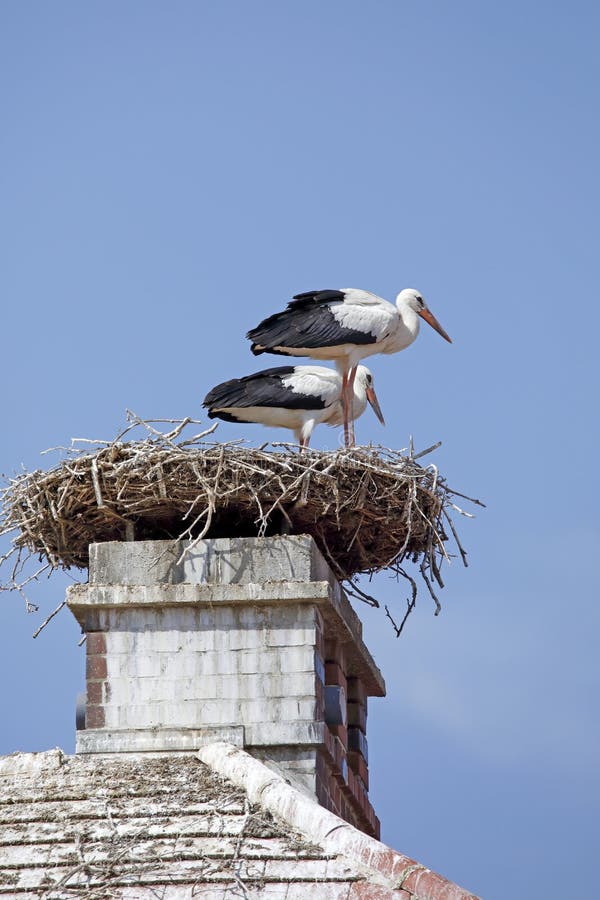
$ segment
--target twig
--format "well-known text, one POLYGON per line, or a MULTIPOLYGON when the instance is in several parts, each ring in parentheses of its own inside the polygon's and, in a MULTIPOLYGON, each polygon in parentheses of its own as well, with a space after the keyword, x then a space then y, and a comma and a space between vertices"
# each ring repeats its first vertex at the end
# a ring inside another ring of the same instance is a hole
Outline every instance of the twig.
POLYGON ((61 610, 66 604, 66 600, 63 600, 55 609, 54 611, 50 613, 44 621, 33 634, 32 637, 35 639, 48 624, 61 610))
MULTIPOLYGON (((438 441, 426 449, 416 454, 411 453, 411 460, 415 461, 432 452, 442 446, 442 442, 438 441)), ((412 443, 412 437, 411 440, 412 443)))
POLYGON ((441 605, 437 596, 434 591, 430 580, 425 570, 425 560, 422 560, 420 567, 420 571, 423 578, 426 584, 430 594, 435 604, 436 609, 434 615, 438 616, 441 611, 441 605))
POLYGON ((416 606, 417 592, 417 586, 415 580, 402 569, 398 569, 398 574, 405 578, 411 584, 412 592, 411 598, 406 600, 407 608, 399 627, 396 623, 391 614, 387 605, 385 607, 386 617, 390 619, 392 625, 395 631, 397 639, 399 637, 404 627, 409 616, 416 606))
POLYGON ((468 496, 453 489, 447 488, 447 492, 452 495, 460 497, 470 502, 480 506, 486 509, 486 504, 478 499, 472 498, 468 496))
POLYGON ((454 525, 451 518, 446 510, 443 510, 443 513, 448 523, 462 558, 463 565, 468 568, 467 553, 463 548, 459 538, 458 534, 454 525))
POLYGON ((96 457, 93 457, 91 461, 91 474, 93 485, 95 495, 98 507, 101 508, 105 505, 101 494, 98 471, 98 462, 96 457))
POLYGON ((210 434, 214 433, 220 424, 217 422, 208 428, 188 439, 179 443, 177 447, 184 447, 194 445, 210 434))
POLYGON ((347 594, 365 602, 372 607, 379 608, 380 604, 373 596, 365 592, 355 584, 357 583, 348 580, 344 580, 344 589, 347 594))

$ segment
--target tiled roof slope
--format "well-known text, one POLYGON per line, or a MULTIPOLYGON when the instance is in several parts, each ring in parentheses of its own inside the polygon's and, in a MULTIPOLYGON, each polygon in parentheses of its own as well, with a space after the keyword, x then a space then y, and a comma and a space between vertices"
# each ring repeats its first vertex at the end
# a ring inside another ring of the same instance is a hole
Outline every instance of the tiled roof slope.
POLYGON ((471 895, 342 822, 243 751, 228 744, 210 745, 199 752, 206 762, 189 755, 147 756, 67 756, 57 749, 43 753, 18 753, 0 759, 0 898, 63 900, 70 898, 146 900, 232 900, 236 898, 290 900, 471 900, 471 895))

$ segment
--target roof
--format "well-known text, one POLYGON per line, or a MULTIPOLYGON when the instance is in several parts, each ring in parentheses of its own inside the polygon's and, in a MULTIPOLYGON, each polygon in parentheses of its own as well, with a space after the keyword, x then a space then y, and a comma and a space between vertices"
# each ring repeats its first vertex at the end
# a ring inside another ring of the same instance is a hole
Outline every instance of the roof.
POLYGON ((274 770, 232 745, 221 743, 202 748, 197 755, 66 755, 58 749, 40 753, 17 753, 0 759, 0 897, 60 899, 73 897, 178 900, 196 897, 206 900, 232 900, 236 897, 272 900, 301 900, 316 896, 323 900, 474 900, 472 895, 357 830, 318 805, 274 770))

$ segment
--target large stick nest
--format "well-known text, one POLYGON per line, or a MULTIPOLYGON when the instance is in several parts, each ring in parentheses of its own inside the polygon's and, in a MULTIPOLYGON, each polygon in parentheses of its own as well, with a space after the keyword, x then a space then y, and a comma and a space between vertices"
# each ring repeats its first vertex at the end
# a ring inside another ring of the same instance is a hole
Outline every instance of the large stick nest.
POLYGON ((14 532, 11 549, 1 562, 14 557, 12 576, 2 587, 22 589, 27 580, 17 577, 26 560, 38 556, 46 569, 88 566, 88 545, 92 542, 173 538, 194 541, 202 538, 265 535, 278 533, 311 534, 338 577, 355 585, 354 577, 387 569, 413 582, 402 567, 408 558, 420 563, 421 572, 435 600, 432 583, 442 586, 439 563, 449 556, 445 548, 448 527, 466 564, 466 558, 449 515, 455 495, 433 465, 424 467, 417 460, 424 455, 368 446, 331 452, 313 450, 300 454, 294 445, 277 444, 270 450, 206 441, 207 432, 184 441, 180 436, 189 418, 165 434, 130 413, 130 426, 111 442, 76 441, 59 464, 49 470, 20 474, 3 489, 0 534, 14 532), (136 441, 122 438, 136 426, 143 426, 146 436, 136 441))

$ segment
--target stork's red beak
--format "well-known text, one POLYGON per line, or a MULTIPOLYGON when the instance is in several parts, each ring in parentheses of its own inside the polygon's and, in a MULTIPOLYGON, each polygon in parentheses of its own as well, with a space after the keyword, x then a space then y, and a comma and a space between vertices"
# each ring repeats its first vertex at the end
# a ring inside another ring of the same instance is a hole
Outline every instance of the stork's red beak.
POLYGON ((366 396, 368 401, 376 415, 382 425, 385 425, 385 421, 374 389, 370 386, 366 391, 366 396))
POLYGON ((449 336, 429 309, 425 308, 417 313, 446 340, 451 343, 453 342, 449 336))

